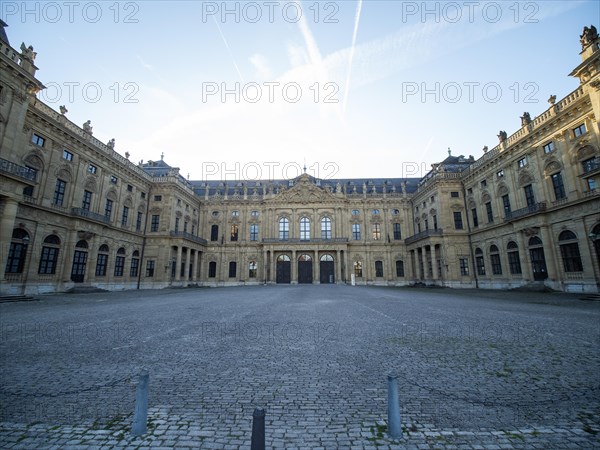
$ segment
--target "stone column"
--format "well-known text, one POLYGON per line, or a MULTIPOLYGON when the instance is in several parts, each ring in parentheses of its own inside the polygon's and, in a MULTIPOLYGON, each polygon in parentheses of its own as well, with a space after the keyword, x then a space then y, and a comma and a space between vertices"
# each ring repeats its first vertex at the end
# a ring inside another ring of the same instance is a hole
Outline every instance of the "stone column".
POLYGON ((197 281, 198 269, 199 250, 195 250, 194 253, 193 265, 192 274, 192 281, 197 281))
POLYGON ((11 198, 4 198, 2 203, 2 214, 0 218, 0 281, 4 281, 5 277, 5 272, 11 240, 18 206, 18 202, 11 198))
POLYGON ((263 279, 266 283, 267 282, 269 281, 267 277, 268 275, 268 252, 267 250, 263 250, 263 279))
POLYGON ((336 270, 335 271, 336 275, 335 283, 341 283, 342 279, 341 273, 341 264, 342 266, 341 259, 341 254, 340 250, 337 250, 336 253, 337 257, 335 262, 335 266, 336 270))
POLYGON ((189 281, 189 268, 191 257, 191 248, 187 247, 184 250, 185 254, 184 263, 184 275, 183 279, 186 281, 189 281))
POLYGON ((178 245, 177 250, 176 263, 175 280, 178 281, 181 279, 180 273, 181 274, 182 253, 182 247, 178 245))
MULTIPOLYGON (((533 281, 533 273, 530 261, 528 256, 529 254, 529 250, 524 238, 523 234, 520 230, 517 234, 517 238, 519 250, 519 257, 521 266, 522 276, 525 281, 533 281)), ((510 274, 510 266, 508 269, 510 274)))
POLYGON ((427 280, 428 276, 427 255, 426 248, 424 245, 422 248, 422 262, 423 266, 422 273, 422 278, 423 280, 427 280))
POLYGON ((294 248, 292 251, 292 255, 291 260, 292 258, 291 265, 291 283, 293 284, 297 284, 298 280, 298 264, 296 251, 294 248))
POLYGON ((271 255, 271 265, 270 280, 268 281, 272 281, 275 282, 276 280, 276 259, 273 249, 272 247, 270 251, 271 255))
POLYGON ((314 250, 313 269, 313 284, 320 284, 320 265, 319 254, 318 250, 314 250))
POLYGON ((546 262, 547 269, 548 273, 548 278, 551 280, 559 280, 559 276, 557 270, 555 246, 554 242, 551 236, 550 232, 546 226, 542 226, 540 229, 541 238, 543 242, 544 246, 544 251, 546 262))
POLYGON ((432 274, 433 280, 438 280, 438 271, 437 254, 434 243, 433 245, 432 243, 431 247, 432 267, 432 274))

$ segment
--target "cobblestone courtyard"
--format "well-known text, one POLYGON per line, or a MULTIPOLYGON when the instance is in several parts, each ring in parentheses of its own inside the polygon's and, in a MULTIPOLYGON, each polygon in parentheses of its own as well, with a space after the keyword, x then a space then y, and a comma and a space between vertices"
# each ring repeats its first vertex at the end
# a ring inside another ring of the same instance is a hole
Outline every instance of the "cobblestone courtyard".
POLYGON ((29 302, 0 303, 0 448, 250 448, 252 412, 256 406, 266 407, 266 442, 268 448, 419 448, 499 449, 504 448, 600 448, 600 304, 566 294, 308 285, 148 291, 45 296, 29 302), (129 435, 138 374, 145 368, 150 372, 149 433, 140 439, 129 435), (386 374, 398 374, 404 438, 395 442, 386 438, 386 374))

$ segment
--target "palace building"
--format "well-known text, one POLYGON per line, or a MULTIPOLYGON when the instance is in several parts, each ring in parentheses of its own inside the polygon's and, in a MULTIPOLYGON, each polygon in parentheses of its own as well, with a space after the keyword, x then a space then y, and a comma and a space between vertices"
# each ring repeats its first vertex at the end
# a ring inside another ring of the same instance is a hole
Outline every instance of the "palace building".
POLYGON ((115 290, 185 286, 214 286, 277 283, 349 283, 399 286, 419 283, 451 287, 505 289, 521 287, 546 287, 560 291, 600 292, 600 50, 597 29, 585 27, 581 40, 581 62, 570 74, 580 80, 579 87, 562 99, 550 98, 550 107, 533 119, 525 112, 521 128, 510 135, 501 130, 498 145, 477 158, 449 155, 423 178, 367 179, 316 179, 305 173, 291 180, 233 181, 188 181, 162 159, 137 165, 114 150, 114 142, 104 144, 93 136, 89 120, 81 128, 66 117, 66 110, 55 111, 35 96, 45 87, 36 77, 35 54, 32 47, 12 48, 0 22, 0 295, 16 295, 64 292, 74 288, 115 290))

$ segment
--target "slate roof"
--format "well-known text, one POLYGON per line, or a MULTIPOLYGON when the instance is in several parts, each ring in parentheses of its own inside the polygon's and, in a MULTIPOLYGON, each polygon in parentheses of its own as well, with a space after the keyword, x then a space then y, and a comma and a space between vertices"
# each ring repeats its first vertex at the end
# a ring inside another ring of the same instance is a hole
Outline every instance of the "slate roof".
POLYGON ((5 29, 8 25, 3 21, 0 18, 0 39, 8 45, 10 45, 5 29))

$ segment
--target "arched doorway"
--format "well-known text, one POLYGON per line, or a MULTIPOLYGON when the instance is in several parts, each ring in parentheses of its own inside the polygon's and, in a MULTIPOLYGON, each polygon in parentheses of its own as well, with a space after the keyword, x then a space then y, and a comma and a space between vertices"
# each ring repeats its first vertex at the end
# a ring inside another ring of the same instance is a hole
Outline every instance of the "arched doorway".
POLYGON ((313 264, 312 257, 307 254, 301 254, 298 259, 298 283, 307 283, 309 284, 313 282, 313 264))
POLYGON ((335 282, 334 271, 335 269, 334 264, 334 260, 333 256, 328 254, 320 256, 320 284, 331 284, 335 282))
POLYGON ((71 280, 76 283, 82 283, 84 280, 87 260, 88 252, 87 253, 88 245, 85 240, 81 240, 76 244, 73 258, 73 262, 71 276, 71 280))
POLYGON ((276 283, 281 284, 289 284, 291 281, 291 261, 289 255, 280 255, 277 257, 276 276, 276 283))
POLYGON ((529 240, 529 248, 532 267, 533 275, 534 280, 539 281, 544 280, 548 278, 547 270, 545 261, 545 257, 542 240, 537 236, 533 237, 529 240))

